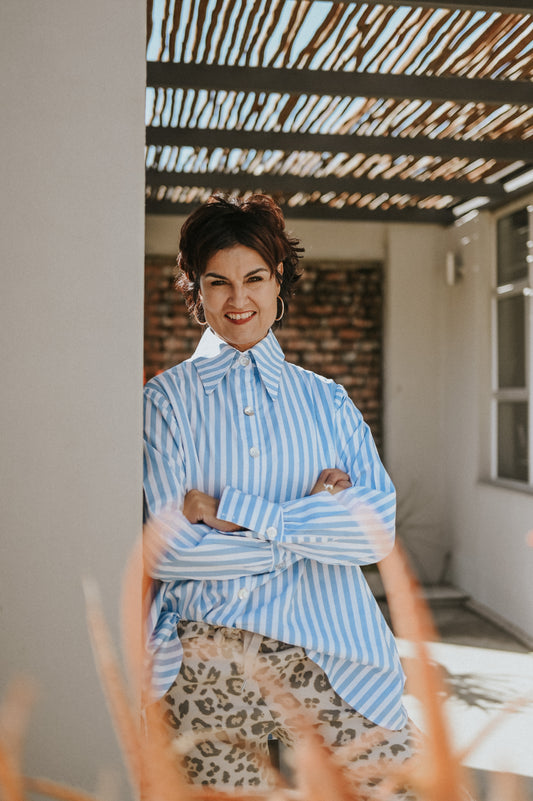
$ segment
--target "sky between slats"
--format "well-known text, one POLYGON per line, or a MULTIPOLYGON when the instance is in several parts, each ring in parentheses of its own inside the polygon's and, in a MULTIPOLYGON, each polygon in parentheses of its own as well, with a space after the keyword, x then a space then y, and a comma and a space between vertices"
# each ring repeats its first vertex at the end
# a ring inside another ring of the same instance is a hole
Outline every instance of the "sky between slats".
POLYGON ((239 189, 238 175, 370 179, 414 179, 426 183, 418 193, 326 191, 278 192, 278 200, 291 206, 319 203, 341 208, 345 205, 380 209, 409 207, 443 209, 458 201, 452 192, 432 193, 430 181, 440 179, 492 183, 519 168, 524 162, 470 157, 413 155, 408 151, 411 138, 478 140, 527 140, 533 136, 533 107, 516 105, 377 97, 347 97, 335 93, 335 72, 374 73, 531 81, 533 70, 533 16, 498 12, 387 6, 373 3, 337 3, 313 0, 155 0, 149 9, 147 57, 149 61, 320 71, 331 76, 331 91, 317 94, 274 91, 265 86, 264 91, 147 88, 146 125, 167 128, 310 134, 333 134, 350 136, 350 148, 345 152, 315 152, 304 148, 290 152, 275 148, 221 146, 209 148, 195 145, 193 135, 188 146, 148 145, 145 166, 169 176, 168 186, 147 187, 147 198, 183 203, 202 202, 217 185, 217 176, 235 176, 235 191, 239 189), (365 154, 365 136, 405 139, 404 155, 365 154), (194 175, 212 175, 212 185, 194 185, 194 175), (170 176, 181 173, 180 186, 170 176))
POLYGON ((447 75, 516 79, 531 79, 533 67, 533 21, 530 15, 502 14, 497 12, 384 6, 370 3, 337 3, 296 0, 154 0, 147 53, 148 60, 229 65, 408 74, 447 75))

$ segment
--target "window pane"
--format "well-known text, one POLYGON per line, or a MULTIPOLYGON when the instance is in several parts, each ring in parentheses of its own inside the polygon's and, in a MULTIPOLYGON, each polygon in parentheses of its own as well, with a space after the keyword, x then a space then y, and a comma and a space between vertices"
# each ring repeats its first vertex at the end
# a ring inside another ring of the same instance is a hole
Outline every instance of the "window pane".
POLYGON ((497 282, 499 286, 527 278, 528 274, 528 265, 527 261, 529 236, 528 227, 528 210, 524 208, 498 221, 497 235, 498 243, 498 255, 497 282))
POLYGON ((526 386, 525 321, 525 298, 523 294, 498 300, 498 388, 522 388, 526 386))
POLYGON ((498 477, 528 482, 528 404, 524 402, 500 402, 498 408, 498 477))

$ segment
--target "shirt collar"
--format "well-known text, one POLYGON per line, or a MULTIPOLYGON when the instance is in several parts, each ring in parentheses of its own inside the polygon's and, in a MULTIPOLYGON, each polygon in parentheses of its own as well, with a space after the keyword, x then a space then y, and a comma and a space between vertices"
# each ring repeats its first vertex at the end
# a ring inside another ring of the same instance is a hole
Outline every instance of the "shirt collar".
MULTIPOLYGON (((239 358, 245 355, 222 340, 212 329, 207 328, 202 337, 191 359, 197 370, 207 394, 212 392, 239 358)), ((269 394, 273 400, 277 399, 282 365, 285 357, 279 343, 270 330, 266 337, 250 349, 245 352, 257 367, 261 378, 269 394)))

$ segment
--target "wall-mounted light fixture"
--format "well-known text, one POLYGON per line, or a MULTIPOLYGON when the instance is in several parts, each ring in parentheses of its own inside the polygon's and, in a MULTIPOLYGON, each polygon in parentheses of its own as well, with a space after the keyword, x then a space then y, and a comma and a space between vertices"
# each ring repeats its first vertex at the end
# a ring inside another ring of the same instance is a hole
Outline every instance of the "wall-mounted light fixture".
POLYGON ((445 266, 445 278, 448 286, 453 286, 457 284, 459 280, 461 280, 463 276, 463 268, 461 255, 451 250, 446 253, 445 266))

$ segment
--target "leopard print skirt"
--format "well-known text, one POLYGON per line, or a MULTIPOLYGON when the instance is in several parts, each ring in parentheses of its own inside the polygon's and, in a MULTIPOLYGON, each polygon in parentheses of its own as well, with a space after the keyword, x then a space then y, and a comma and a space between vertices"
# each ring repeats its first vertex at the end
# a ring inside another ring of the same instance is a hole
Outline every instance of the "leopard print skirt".
MULTIPOLYGON (((304 649, 248 632, 196 622, 180 621, 178 628, 184 651, 183 663, 178 677, 161 702, 166 723, 175 740, 176 749, 185 765, 191 782, 228 788, 243 787, 265 790, 275 785, 275 776, 269 756, 269 745, 274 738, 289 748, 296 741, 303 725, 309 726, 310 720, 323 742, 342 758, 342 763, 352 777, 361 799, 370 799, 383 780, 386 764, 404 762, 414 754, 419 733, 410 721, 400 732, 380 728, 350 707, 332 688, 326 675, 305 653, 304 649)), ((389 798, 416 801, 417 797, 411 789, 403 787, 394 789, 389 798)))

